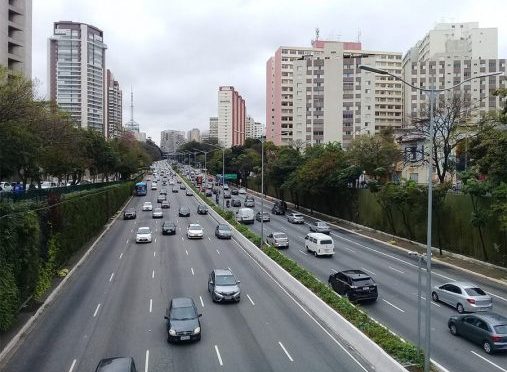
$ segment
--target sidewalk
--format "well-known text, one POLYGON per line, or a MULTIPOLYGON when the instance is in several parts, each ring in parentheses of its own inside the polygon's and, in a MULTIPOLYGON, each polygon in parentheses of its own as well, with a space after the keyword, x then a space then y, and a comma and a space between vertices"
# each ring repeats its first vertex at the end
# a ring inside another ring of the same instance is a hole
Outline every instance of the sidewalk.
MULTIPOLYGON (((324 220, 333 224, 340 228, 374 240, 379 241, 395 249, 401 249, 407 251, 414 251, 420 253, 426 253, 426 245, 396 236, 332 216, 308 209, 300 206, 297 211, 324 220)), ((490 279, 497 283, 507 286, 507 268, 502 267, 447 251, 443 250, 441 256, 438 248, 432 247, 433 252, 432 261, 444 265, 454 267, 463 271, 490 279)), ((270 202, 279 199, 266 195, 264 199, 270 202)), ((248 189, 248 192, 254 194, 259 197, 261 194, 253 190, 248 189)), ((288 207, 294 210, 294 203, 287 202, 288 207)))

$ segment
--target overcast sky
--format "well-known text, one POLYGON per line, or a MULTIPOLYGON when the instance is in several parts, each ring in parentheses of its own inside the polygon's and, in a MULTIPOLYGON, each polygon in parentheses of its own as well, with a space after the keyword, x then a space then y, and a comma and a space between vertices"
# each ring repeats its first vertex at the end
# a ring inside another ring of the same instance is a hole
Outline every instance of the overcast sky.
POLYGON ((219 85, 233 85, 246 100, 247 112, 258 121, 265 122, 265 62, 279 46, 309 46, 315 34, 315 28, 319 26, 321 39, 348 41, 355 41, 359 38, 365 50, 404 52, 438 22, 457 22, 478 21, 481 27, 498 27, 499 58, 507 58, 507 2, 503 0, 418 0, 348 0, 202 0, 197 1, 153 0, 33 0, 33 77, 39 80, 39 95, 47 96, 47 38, 51 35, 53 22, 63 20, 87 23, 102 29, 107 46, 106 63, 119 82, 123 92, 123 122, 129 121, 130 87, 134 89, 135 120, 140 123, 140 128, 159 144, 161 130, 169 129, 188 130, 194 127, 204 130, 208 130, 208 117, 217 115, 217 90, 219 85))

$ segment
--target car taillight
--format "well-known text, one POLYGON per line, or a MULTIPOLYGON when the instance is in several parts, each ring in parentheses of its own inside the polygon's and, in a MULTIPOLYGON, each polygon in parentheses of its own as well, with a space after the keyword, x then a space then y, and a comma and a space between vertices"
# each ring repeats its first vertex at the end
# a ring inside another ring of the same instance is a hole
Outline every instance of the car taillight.
POLYGON ((491 340, 494 342, 498 342, 502 341, 502 337, 500 336, 491 336, 491 340))
POLYGON ((467 301, 471 304, 475 304, 476 303, 475 299, 467 299, 467 301))

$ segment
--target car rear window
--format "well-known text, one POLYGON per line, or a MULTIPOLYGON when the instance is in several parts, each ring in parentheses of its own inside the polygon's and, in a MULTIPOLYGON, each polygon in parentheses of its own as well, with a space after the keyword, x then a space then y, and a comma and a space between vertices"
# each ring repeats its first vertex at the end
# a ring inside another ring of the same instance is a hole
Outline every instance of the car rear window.
POLYGON ((369 278, 362 278, 360 279, 353 279, 352 281, 354 286, 363 286, 372 285, 373 283, 373 281, 369 278))
POLYGON ((507 324, 503 324, 505 325, 498 325, 494 326, 495 332, 498 334, 507 334, 507 324))
POLYGON ((333 241, 329 239, 323 239, 325 240, 321 240, 320 243, 321 244, 333 244, 333 241))
POLYGON ((487 294, 481 289, 479 288, 465 288, 465 292, 470 296, 483 296, 487 294))
POLYGON ((146 234, 150 233, 150 229, 148 228, 139 228, 138 233, 141 234, 146 234))
POLYGON ((287 238, 286 234, 280 233, 278 234, 273 234, 273 237, 279 239, 287 238))

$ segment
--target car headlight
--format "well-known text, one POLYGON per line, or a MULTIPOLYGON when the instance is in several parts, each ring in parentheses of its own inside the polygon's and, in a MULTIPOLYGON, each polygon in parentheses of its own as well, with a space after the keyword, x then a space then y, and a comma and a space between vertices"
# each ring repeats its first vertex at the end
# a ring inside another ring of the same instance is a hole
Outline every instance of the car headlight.
POLYGON ((173 329, 169 329, 169 335, 174 336, 176 335, 176 331, 173 329))
POLYGON ((194 335, 199 334, 201 330, 199 326, 195 328, 193 332, 194 335))
POLYGON ((222 297, 222 294, 219 292, 215 290, 214 291, 215 295, 222 297))

